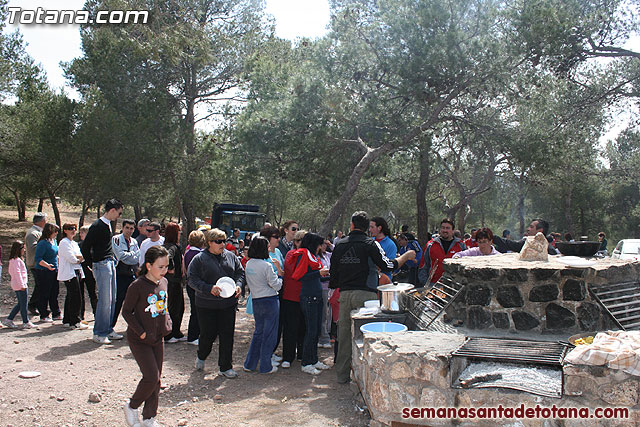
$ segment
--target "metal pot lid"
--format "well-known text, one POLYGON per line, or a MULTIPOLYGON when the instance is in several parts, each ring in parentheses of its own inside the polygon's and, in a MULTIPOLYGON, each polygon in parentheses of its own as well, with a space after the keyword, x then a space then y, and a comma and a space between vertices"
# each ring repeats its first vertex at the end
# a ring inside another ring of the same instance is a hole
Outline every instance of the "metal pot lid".
POLYGON ((414 285, 413 285, 409 283, 400 283, 396 284, 388 284, 379 286, 376 288, 380 291, 408 291, 414 289, 414 285))

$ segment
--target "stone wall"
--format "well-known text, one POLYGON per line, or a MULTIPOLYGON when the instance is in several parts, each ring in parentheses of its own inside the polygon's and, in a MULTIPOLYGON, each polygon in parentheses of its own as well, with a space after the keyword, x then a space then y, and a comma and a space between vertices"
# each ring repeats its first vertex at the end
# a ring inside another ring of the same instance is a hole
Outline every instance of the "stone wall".
POLYGON ((451 389, 450 353, 459 347, 464 339, 464 335, 414 331, 394 334, 367 333, 361 341, 354 341, 352 366, 355 378, 372 415, 372 426, 388 426, 395 422, 420 425, 441 426, 455 425, 468 426, 503 424, 525 426, 546 426, 555 425, 578 426, 621 426, 640 425, 639 387, 637 379, 621 372, 600 368, 577 366, 566 366, 565 371, 564 397, 560 399, 547 398, 527 393, 500 389, 451 389), (626 407, 630 409, 631 419, 603 420, 563 420, 521 419, 505 420, 437 419, 419 420, 402 418, 403 408, 451 407, 464 408, 497 407, 500 403, 504 407, 516 408, 523 404, 527 407, 541 406, 549 409, 554 405, 561 408, 582 407, 594 408, 626 407))
POLYGON ((595 331, 618 328, 605 311, 591 296, 588 291, 589 286, 640 280, 640 263, 610 259, 598 260, 597 264, 589 268, 570 268, 558 261, 558 257, 550 256, 548 262, 529 262, 517 260, 517 253, 483 257, 466 257, 458 259, 445 260, 444 269, 455 280, 467 286, 447 310, 445 320, 470 329, 493 329, 499 331, 526 331, 544 333, 557 333, 565 335, 582 331, 595 331))

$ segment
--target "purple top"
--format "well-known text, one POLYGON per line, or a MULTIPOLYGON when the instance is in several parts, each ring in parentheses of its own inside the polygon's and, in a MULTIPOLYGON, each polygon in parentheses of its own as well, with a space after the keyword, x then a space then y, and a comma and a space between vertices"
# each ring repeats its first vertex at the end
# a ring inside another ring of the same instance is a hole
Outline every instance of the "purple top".
POLYGON ((195 257, 198 253, 202 252, 200 251, 202 250, 196 247, 190 247, 185 253, 183 257, 184 268, 183 269, 184 274, 186 277, 188 267, 194 256, 195 257))
MULTIPOLYGON (((455 253, 452 258, 458 258, 466 256, 483 256, 485 255, 481 252, 479 247, 475 247, 459 252, 455 253)), ((486 256, 492 255, 496 255, 501 254, 492 246, 491 245, 492 251, 492 252, 486 256)))

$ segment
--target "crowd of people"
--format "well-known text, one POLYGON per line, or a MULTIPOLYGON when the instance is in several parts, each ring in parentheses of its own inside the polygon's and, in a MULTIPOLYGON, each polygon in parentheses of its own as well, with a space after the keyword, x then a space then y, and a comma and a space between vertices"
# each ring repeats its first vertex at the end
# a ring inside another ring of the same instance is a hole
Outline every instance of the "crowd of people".
MULTIPOLYGON (((9 271, 18 302, 1 324, 11 328, 19 311, 25 328, 34 327, 29 316, 37 315, 43 324, 60 320, 69 329, 88 329, 85 317, 85 291, 94 314, 93 341, 101 345, 124 337, 114 330, 120 313, 127 324, 127 342, 143 376, 124 410, 128 426, 155 426, 165 343, 186 342, 197 347, 194 369, 203 370, 217 338, 218 342, 217 362, 220 374, 227 378, 237 378, 232 361, 236 320, 239 304, 245 301, 247 314, 254 315, 254 333, 242 367, 244 371, 271 374, 299 363, 302 372, 315 376, 331 367, 318 359, 318 348, 333 348, 335 371, 339 384, 351 381, 351 312, 363 306, 365 301, 377 299, 377 285, 394 281, 411 283, 418 287, 437 282, 443 273, 443 259, 470 256, 488 256, 521 249, 524 243, 497 236, 488 228, 472 229, 467 238, 457 235, 453 220, 443 219, 437 234, 431 235, 423 248, 407 226, 393 236, 385 219, 359 211, 352 214, 349 233, 337 232, 335 239, 300 229, 296 221, 286 221, 280 229, 267 223, 258 233, 243 236, 236 228, 230 236, 218 228, 191 231, 186 249, 180 246, 181 225, 171 222, 165 225, 146 219, 137 221, 122 219, 120 233, 115 233, 113 226, 122 214, 123 204, 114 198, 105 204, 105 214, 88 227, 77 228, 75 224, 63 224, 60 236, 58 226, 47 222, 45 214, 37 213, 23 241, 13 242, 10 252, 9 271), (185 308, 184 287, 191 306, 186 336, 181 330, 185 308), (58 305, 59 283, 67 288, 63 312, 58 305), (30 271, 36 286, 29 301, 28 277, 30 271), (277 354, 282 341, 281 357, 277 354)), ((547 222, 537 218, 529 226, 526 235, 549 234, 547 222)), ((549 251, 555 253, 553 236, 549 236, 549 251)))

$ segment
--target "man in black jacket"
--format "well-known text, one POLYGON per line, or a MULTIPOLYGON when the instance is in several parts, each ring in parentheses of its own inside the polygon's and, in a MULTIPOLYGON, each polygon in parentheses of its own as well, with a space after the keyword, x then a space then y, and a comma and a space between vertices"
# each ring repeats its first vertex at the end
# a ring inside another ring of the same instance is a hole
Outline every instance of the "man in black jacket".
POLYGON ((551 240, 548 236, 549 230, 549 223, 542 219, 534 219, 527 228, 524 238, 518 241, 510 240, 494 235, 493 240, 496 250, 502 253, 505 253, 509 251, 516 252, 520 252, 525 243, 527 236, 534 236, 539 232, 543 233, 549 242, 548 249, 548 254, 552 255, 556 255, 557 253, 555 249, 551 244, 551 240))
POLYGON ((401 267, 406 261, 415 259, 416 253, 412 249, 392 261, 387 258, 381 246, 372 238, 367 236, 366 232, 369 226, 369 219, 366 212, 358 211, 352 215, 349 235, 338 242, 334 249, 331 257, 330 276, 330 288, 340 289, 338 331, 338 351, 336 361, 337 378, 339 383, 346 383, 350 381, 351 359, 351 311, 359 309, 368 300, 377 299, 378 274, 377 267, 385 273, 401 267))
POLYGON ((113 231, 110 224, 119 218, 123 209, 123 203, 116 199, 111 199, 105 205, 105 214, 91 225, 83 242, 81 251, 85 261, 92 265, 93 273, 95 277, 98 295, 93 334, 93 340, 100 344, 109 344, 111 339, 123 339, 122 335, 116 333, 111 326, 111 322, 114 316, 117 290, 116 279, 115 258, 112 243, 113 231))

